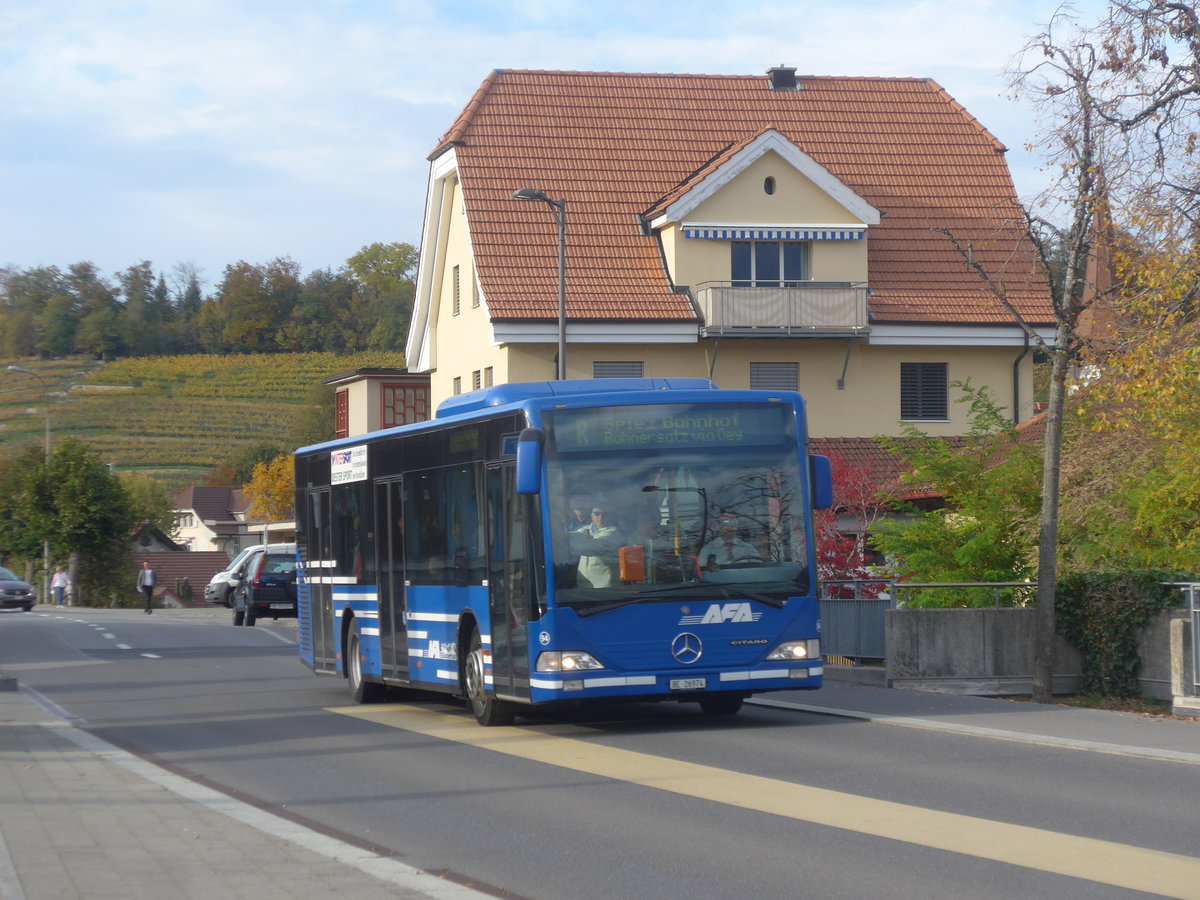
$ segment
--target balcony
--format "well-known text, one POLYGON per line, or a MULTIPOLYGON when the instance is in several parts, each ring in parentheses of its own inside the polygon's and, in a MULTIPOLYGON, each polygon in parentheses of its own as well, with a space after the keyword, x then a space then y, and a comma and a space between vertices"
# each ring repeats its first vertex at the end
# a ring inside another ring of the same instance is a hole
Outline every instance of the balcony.
POLYGON ((868 289, 866 283, 832 282, 802 282, 776 286, 748 287, 729 282, 706 282, 695 287, 695 297, 704 319, 702 336, 777 337, 813 336, 821 337, 865 334, 868 330, 867 301, 868 289))

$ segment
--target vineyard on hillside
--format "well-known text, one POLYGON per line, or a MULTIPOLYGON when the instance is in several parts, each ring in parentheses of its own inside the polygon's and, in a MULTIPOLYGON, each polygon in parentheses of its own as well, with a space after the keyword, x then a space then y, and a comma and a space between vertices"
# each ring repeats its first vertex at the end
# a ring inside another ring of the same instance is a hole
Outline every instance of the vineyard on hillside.
POLYGON ((6 453, 44 440, 46 398, 48 394, 52 440, 73 437, 87 442, 120 471, 145 471, 171 478, 193 479, 245 447, 265 442, 282 442, 312 387, 325 378, 359 368, 402 366, 399 354, 365 353, 348 356, 321 353, 264 355, 148 357, 101 363, 80 358, 49 360, 2 360, 39 375, 44 382, 22 373, 0 368, 0 446, 6 453))

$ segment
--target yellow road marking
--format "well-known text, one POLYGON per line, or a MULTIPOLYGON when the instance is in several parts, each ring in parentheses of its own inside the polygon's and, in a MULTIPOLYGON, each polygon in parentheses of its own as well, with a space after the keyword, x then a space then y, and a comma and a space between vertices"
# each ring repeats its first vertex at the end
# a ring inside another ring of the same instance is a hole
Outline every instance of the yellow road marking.
POLYGON ((1200 900, 1200 858, 912 806, 655 756, 512 727, 481 728, 471 719, 401 704, 329 708, 329 711, 436 738, 576 771, 751 810, 1134 890, 1187 900, 1200 900))

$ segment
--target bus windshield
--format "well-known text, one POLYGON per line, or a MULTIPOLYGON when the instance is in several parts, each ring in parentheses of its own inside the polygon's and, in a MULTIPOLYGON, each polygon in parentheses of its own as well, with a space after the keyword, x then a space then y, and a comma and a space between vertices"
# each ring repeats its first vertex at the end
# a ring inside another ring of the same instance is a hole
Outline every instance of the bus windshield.
POLYGON ((721 597, 733 591, 777 605, 790 596, 809 594, 808 538, 801 479, 801 456, 794 408, 775 402, 758 404, 663 404, 546 412, 548 501, 553 520, 552 559, 556 602, 584 614, 629 603, 677 600, 680 594, 721 597))

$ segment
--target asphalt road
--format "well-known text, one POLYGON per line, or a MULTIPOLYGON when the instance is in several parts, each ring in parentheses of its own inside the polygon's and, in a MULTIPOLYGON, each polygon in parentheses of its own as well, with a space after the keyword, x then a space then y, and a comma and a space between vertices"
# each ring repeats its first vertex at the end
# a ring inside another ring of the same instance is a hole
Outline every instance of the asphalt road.
POLYGON ((1154 896, 1156 852, 1196 856, 1200 818, 1195 766, 992 740, 752 705, 733 719, 706 718, 692 705, 615 706, 519 719, 516 728, 483 729, 449 698, 427 698, 375 707, 351 707, 343 682, 310 674, 296 658, 294 621, 235 629, 226 611, 71 611, 0 614, 0 666, 103 738, 239 797, 358 843, 379 847, 424 870, 447 870, 516 898, 721 898, 750 897, 1092 898, 1154 896), (1101 860, 1127 872, 1134 891, 1105 882, 1101 860))

